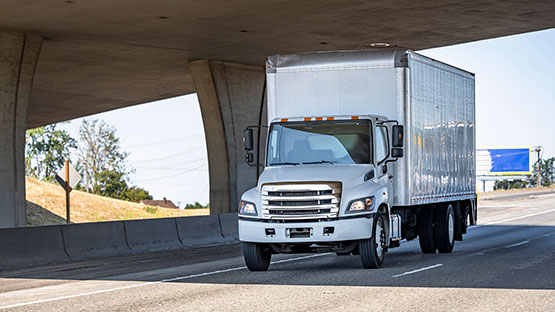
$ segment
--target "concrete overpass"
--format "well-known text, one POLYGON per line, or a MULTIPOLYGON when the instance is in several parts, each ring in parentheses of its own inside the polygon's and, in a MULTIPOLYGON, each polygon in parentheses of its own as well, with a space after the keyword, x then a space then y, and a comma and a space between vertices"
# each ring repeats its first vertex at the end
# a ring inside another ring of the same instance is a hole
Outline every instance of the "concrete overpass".
POLYGON ((253 185, 257 174, 256 168, 246 166, 242 161, 241 134, 244 126, 265 122, 259 118, 264 111, 264 59, 270 54, 320 50, 371 49, 371 43, 385 42, 396 48, 424 49, 550 28, 555 26, 555 5, 550 1, 491 0, 487 1, 418 1, 396 0, 384 2, 372 1, 233 1, 211 0, 200 2, 169 0, 158 1, 134 0, 109 1, 59 0, 30 1, 0 0, 0 156, 0 227, 25 226, 24 149, 25 129, 123 107, 194 92, 198 93, 205 126, 210 170, 210 201, 214 213, 236 210, 238 194, 253 185))

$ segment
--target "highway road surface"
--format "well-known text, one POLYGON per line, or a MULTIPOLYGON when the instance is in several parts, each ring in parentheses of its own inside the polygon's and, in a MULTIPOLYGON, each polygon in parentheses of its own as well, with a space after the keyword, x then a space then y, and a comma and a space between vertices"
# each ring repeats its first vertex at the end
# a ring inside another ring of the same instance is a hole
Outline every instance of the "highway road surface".
POLYGON ((400 248, 390 250, 383 268, 378 270, 362 270, 358 256, 337 256, 331 253, 310 255, 275 255, 269 271, 252 273, 246 270, 239 245, 195 249, 46 266, 0 272, 0 311, 235 311, 449 311, 555 311, 555 193, 539 194, 493 198, 479 202, 479 225, 470 229, 463 242, 457 242, 453 254, 424 255, 420 253, 417 240, 402 243, 400 248))

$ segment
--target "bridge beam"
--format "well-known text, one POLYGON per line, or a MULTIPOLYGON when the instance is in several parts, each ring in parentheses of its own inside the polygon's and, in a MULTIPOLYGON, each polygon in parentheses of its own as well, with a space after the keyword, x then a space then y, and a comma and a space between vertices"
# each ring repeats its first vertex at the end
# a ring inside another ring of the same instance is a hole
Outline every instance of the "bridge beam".
POLYGON ((0 31, 0 228, 26 226, 25 189, 25 164, 24 160, 25 134, 27 119, 27 109, 36 65, 43 40, 40 36, 18 33, 0 31))
MULTIPOLYGON (((218 61, 199 60, 190 62, 190 69, 200 105, 204 126, 208 152, 210 187, 210 214, 236 212, 238 208, 238 203, 243 192, 256 185, 257 176, 261 169, 254 166, 247 165, 244 161, 244 153, 242 141, 243 130, 248 126, 253 125, 266 124, 265 105, 265 77, 264 68, 218 61)), ((264 155, 263 146, 259 155, 264 155)), ((259 152, 255 151, 255 161, 259 152)))

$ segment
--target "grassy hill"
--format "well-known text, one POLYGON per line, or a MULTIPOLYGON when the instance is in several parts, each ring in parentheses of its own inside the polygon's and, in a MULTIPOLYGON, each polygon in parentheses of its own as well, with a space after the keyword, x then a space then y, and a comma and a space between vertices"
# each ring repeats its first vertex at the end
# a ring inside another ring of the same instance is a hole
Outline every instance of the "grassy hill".
MULTIPOLYGON (((71 222, 76 223, 106 221, 171 217, 201 215, 205 215, 209 214, 209 209, 191 209, 183 210, 164 208, 150 207, 139 204, 96 195, 74 190, 71 193, 71 222)), ((26 182, 27 218, 27 224, 32 226, 41 225, 65 223, 65 193, 61 186, 37 180, 27 177, 26 182)))

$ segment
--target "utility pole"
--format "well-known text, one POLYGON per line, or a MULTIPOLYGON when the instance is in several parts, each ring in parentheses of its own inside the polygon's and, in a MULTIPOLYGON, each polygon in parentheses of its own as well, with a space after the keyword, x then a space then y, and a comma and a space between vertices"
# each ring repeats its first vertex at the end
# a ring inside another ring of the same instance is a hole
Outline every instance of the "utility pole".
POLYGON ((541 166, 541 155, 540 157, 541 146, 537 146, 535 149, 535 150, 537 153, 537 187, 539 187, 542 185, 540 184, 541 180, 540 172, 541 166))

